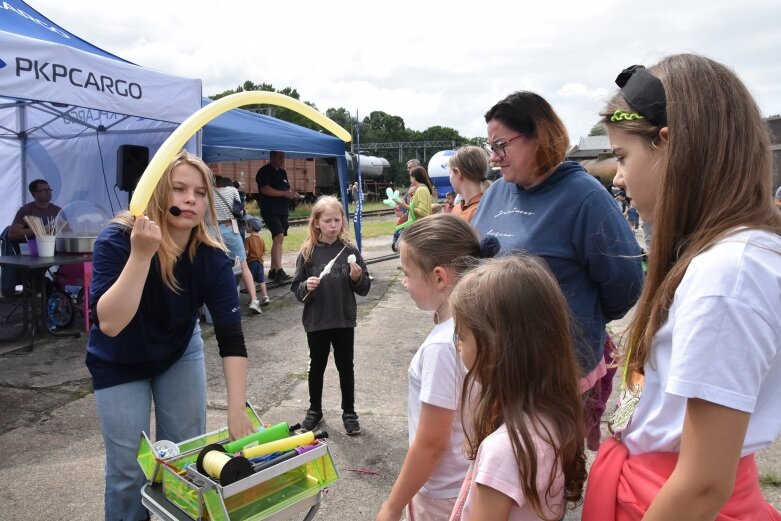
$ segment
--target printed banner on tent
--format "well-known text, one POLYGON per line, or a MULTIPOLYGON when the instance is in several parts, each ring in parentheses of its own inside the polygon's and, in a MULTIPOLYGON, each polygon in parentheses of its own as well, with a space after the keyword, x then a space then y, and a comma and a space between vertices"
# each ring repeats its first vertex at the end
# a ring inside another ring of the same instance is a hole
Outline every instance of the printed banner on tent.
POLYGON ((201 80, 186 79, 147 70, 132 64, 91 54, 63 45, 33 39, 0 31, 0 93, 5 96, 31 100, 48 101, 144 117, 164 121, 180 123, 200 108, 201 80))

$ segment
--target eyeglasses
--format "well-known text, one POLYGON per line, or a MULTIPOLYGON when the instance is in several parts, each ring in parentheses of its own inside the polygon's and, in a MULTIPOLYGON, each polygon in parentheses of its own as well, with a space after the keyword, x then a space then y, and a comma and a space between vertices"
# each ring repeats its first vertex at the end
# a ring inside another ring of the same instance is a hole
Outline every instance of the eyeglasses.
POLYGON ((506 147, 513 141, 519 138, 524 136, 524 134, 519 134, 501 143, 487 143, 487 147, 495 154, 500 158, 504 158, 506 155, 506 147))
POLYGON ((45 188, 41 189, 35 190, 36 193, 45 192, 53 192, 54 190, 50 188, 45 188))

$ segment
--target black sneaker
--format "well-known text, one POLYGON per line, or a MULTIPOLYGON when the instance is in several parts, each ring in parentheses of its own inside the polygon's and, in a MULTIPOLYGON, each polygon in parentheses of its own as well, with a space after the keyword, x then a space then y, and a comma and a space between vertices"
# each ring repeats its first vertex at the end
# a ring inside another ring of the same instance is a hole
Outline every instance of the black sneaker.
POLYGON ((347 435, 352 436, 356 435, 361 433, 361 428, 358 419, 358 415, 354 412, 345 412, 342 414, 342 418, 345 429, 347 435))
POLYGON ((276 273, 277 270, 275 269, 269 269, 268 274, 267 272, 267 277, 269 281, 275 281, 277 276, 276 273))
POLYGON ((292 279, 292 277, 287 274, 282 268, 276 270, 275 276, 275 280, 278 281, 287 281, 292 279))
POLYGON ((305 418, 302 423, 301 426, 302 429, 308 431, 313 431, 322 421, 323 416, 321 411, 317 411, 310 409, 308 409, 305 418))

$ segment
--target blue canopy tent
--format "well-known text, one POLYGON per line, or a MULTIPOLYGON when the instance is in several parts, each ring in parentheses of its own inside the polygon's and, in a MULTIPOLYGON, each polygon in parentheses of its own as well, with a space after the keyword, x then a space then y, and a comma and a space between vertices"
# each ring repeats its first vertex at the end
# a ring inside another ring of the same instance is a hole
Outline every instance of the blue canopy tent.
MULTIPOLYGON (((210 101, 202 97, 200 80, 180 78, 142 68, 93 45, 61 28, 21 0, 0 2, 0 184, 8 195, 4 205, 0 205, 0 229, 10 223, 18 207, 31 200, 26 184, 37 178, 46 179, 55 191, 52 202, 60 206, 76 200, 90 201, 113 213, 127 207, 127 197, 116 188, 117 150, 120 145, 139 145, 149 147, 151 157, 180 123, 210 101)), ((342 197, 346 204, 347 169, 343 142, 336 137, 307 129, 279 120, 235 108, 210 122, 199 136, 188 141, 187 149, 200 154, 208 161, 267 158, 269 150, 280 150, 292 157, 336 157, 342 197)))
MULTIPOLYGON (((270 150, 284 151, 286 156, 294 158, 307 158, 332 157, 336 159, 341 196, 346 216, 349 212, 347 192, 348 187, 347 166, 344 142, 335 136, 312 130, 271 117, 240 109, 235 109, 221 115, 205 125, 203 129, 202 148, 203 159, 207 162, 219 162, 264 159, 268 159, 270 150)), ((360 246, 360 229, 356 227, 356 238, 360 246)), ((205 97, 203 101, 204 106, 212 101, 205 97)))

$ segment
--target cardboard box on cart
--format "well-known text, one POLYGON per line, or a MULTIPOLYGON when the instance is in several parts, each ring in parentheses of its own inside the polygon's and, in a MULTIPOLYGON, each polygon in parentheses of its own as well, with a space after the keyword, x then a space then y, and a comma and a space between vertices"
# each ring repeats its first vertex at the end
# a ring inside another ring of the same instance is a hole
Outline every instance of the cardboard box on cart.
MULTIPOLYGON (((197 470, 195 462, 202 448, 215 443, 223 444, 229 441, 227 428, 223 428, 176 444, 180 454, 165 458, 159 458, 146 433, 142 433, 138 453, 138 462, 149 482, 146 488, 162 491, 167 502, 194 520, 229 521, 253 521, 270 518, 276 514, 290 509, 302 502, 312 503, 313 498, 319 499, 321 491, 339 478, 329 447, 321 439, 317 448, 299 455, 225 486, 197 470)), ((253 408, 248 404, 246 412, 255 426, 263 425, 253 408)), ((174 514, 170 519, 179 519, 174 514)))

